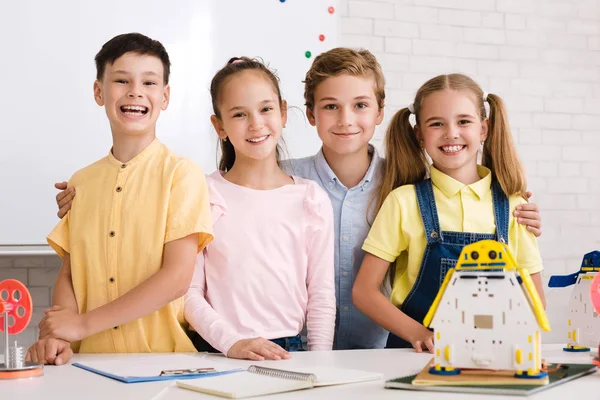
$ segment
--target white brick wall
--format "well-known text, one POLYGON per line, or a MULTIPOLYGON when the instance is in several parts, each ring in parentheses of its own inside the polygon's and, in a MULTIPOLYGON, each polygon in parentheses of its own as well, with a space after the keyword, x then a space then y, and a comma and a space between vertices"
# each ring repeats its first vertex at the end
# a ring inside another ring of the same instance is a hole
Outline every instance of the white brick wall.
MULTIPOLYGON (((600 0, 342 0, 342 44, 353 47, 376 42, 377 47, 364 46, 375 52, 383 67, 387 83, 387 104, 385 121, 389 121, 394 111, 409 104, 417 88, 426 80, 438 74, 454 71, 470 74, 486 90, 500 95, 506 102, 513 133, 528 174, 529 186, 541 208, 544 226, 539 242, 545 265, 544 280, 547 284, 550 275, 572 272, 578 268, 584 253, 600 248, 600 81, 600 0)), ((547 290, 548 311, 554 331, 546 336, 547 341, 564 341, 564 311, 570 290, 547 290)), ((381 147, 385 123, 377 131, 374 142, 381 147)))

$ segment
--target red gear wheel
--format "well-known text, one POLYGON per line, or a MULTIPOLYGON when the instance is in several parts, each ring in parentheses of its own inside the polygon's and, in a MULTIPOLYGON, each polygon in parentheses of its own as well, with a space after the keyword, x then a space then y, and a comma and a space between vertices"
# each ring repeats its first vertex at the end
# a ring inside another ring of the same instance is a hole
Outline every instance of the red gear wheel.
POLYGON ((3 332, 4 322, 4 316, 3 312, 8 312, 9 324, 12 316, 14 323, 8 329, 8 333, 11 335, 19 334, 25 329, 31 320, 32 312, 32 300, 29 292, 25 286, 19 280, 9 279, 0 282, 0 332, 3 332))

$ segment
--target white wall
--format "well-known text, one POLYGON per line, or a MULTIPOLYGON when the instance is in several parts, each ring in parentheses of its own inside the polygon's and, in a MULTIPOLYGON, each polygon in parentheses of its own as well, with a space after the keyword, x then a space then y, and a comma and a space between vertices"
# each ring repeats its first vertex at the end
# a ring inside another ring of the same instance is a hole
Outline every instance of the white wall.
MULTIPOLYGON (((440 73, 463 72, 473 77, 486 91, 500 95, 507 103, 511 124, 521 157, 527 169, 529 186, 542 210, 543 234, 539 242, 545 266, 544 281, 546 285, 550 275, 570 273, 579 268, 583 254, 600 248, 600 79, 600 0, 344 0, 340 6, 342 14, 342 45, 354 47, 365 47, 374 52, 382 64, 387 82, 387 121, 398 108, 409 104, 419 86, 428 79, 440 73)), ((570 289, 547 290, 548 312, 553 329, 544 339, 553 342, 564 341, 565 311, 570 289)), ((380 146, 385 127, 381 126, 374 141, 380 146)))

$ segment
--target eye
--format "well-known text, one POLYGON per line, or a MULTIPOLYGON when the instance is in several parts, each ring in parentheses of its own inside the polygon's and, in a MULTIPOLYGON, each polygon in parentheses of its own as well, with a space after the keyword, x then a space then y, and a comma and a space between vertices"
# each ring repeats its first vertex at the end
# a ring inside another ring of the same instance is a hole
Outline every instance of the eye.
POLYGON ((122 79, 118 79, 114 81, 117 83, 122 84, 126 84, 127 82, 127 81, 122 79))
POLYGON ((368 107, 368 104, 363 102, 364 103, 359 103, 355 106, 358 107, 356 108, 363 109, 368 107))
POLYGON ((273 110, 273 107, 269 106, 265 107, 260 111, 264 112, 268 112, 273 110))
POLYGON ((156 82, 150 81, 146 82, 144 84, 149 86, 154 85, 156 85, 156 82))
POLYGON ((489 255, 489 258, 493 260, 494 259, 496 259, 497 255, 497 253, 495 251, 491 250, 488 255, 489 255))
POLYGON ((477 260, 479 257, 479 253, 477 251, 473 251, 471 254, 471 258, 474 260, 477 260))
POLYGON ((323 107, 323 108, 327 110, 333 110, 337 109, 337 106, 334 104, 328 104, 323 107))
POLYGON ((459 123, 459 125, 466 125, 471 123, 473 121, 467 120, 460 120, 459 123))
POLYGON ((244 113, 240 113, 242 112, 238 113, 237 113, 232 116, 234 118, 240 118, 245 116, 244 113))
POLYGON ((442 125, 442 123, 440 122, 434 122, 429 125, 431 127, 441 127, 442 125))

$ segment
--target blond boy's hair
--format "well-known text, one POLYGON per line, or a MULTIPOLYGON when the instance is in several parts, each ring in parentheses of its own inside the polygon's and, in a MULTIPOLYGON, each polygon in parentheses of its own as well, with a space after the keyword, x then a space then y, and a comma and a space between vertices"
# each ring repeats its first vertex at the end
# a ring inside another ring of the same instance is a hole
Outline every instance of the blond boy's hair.
POLYGON ((379 107, 383 109, 385 97, 385 82, 383 73, 380 65, 374 55, 367 50, 363 49, 356 50, 348 48, 334 48, 317 56, 308 72, 306 74, 304 82, 305 86, 304 95, 306 108, 314 110, 314 94, 317 86, 328 78, 346 74, 353 76, 364 77, 373 77, 375 82, 375 93, 377 101, 379 107))

